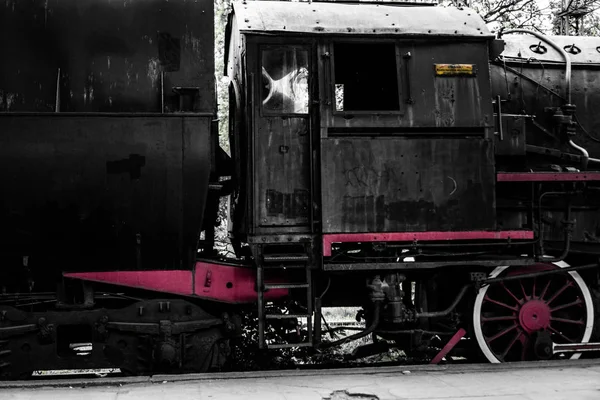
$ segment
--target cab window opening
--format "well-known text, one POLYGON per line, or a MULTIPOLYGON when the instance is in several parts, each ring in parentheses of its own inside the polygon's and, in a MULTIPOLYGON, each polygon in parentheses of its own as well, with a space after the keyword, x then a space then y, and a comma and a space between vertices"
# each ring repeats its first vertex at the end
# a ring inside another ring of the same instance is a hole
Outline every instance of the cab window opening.
POLYGON ((334 72, 335 80, 334 84, 335 110, 339 112, 348 111, 400 111, 400 105, 398 87, 398 72, 396 62, 396 51, 394 43, 334 43, 334 72))

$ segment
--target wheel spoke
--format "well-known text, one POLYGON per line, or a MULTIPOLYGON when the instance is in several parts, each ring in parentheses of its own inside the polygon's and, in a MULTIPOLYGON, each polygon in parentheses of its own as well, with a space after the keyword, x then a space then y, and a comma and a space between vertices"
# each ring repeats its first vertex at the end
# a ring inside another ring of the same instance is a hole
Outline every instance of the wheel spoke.
POLYGON ((507 288, 504 282, 499 283, 501 284, 501 285, 504 289, 517 303, 518 304, 522 304, 523 302, 522 300, 516 297, 508 287, 507 288))
POLYGON ((521 358, 522 362, 526 360, 527 346, 529 341, 526 335, 521 335, 519 338, 520 341, 522 345, 521 358))
POLYGON ((504 359, 508 353, 517 341, 518 340, 520 339, 524 332, 518 331, 515 336, 511 341, 503 352, 501 356, 502 359, 504 359))
POLYGON ((575 343, 575 340, 571 339, 570 338, 566 336, 562 333, 551 326, 548 327, 549 330, 563 338, 565 340, 571 343, 575 343))
POLYGON ((493 299, 486 295, 485 298, 485 300, 500 306, 511 310, 516 312, 518 311, 517 307, 514 307, 501 302, 493 299))
POLYGON ((548 305, 553 301, 565 290, 572 285, 570 281, 568 279, 567 282, 557 291, 555 293, 547 302, 546 300, 546 304, 548 304, 548 305))
POLYGON ((573 320, 564 318, 560 318, 550 317, 551 321, 561 322, 570 324, 581 325, 585 325, 585 322, 581 320, 573 320))
POLYGON ((578 296, 577 300, 573 301, 573 302, 561 305, 558 306, 551 309, 550 311, 553 312, 563 309, 571 307, 576 305, 580 305, 583 303, 581 299, 578 296))
POLYGON ((543 300, 545 295, 546 295, 548 289, 550 285, 551 281, 552 280, 548 279, 547 283, 544 288, 542 292, 539 297, 539 299, 543 300))
POLYGON ((490 338, 487 339, 487 342, 490 343, 493 341, 517 328, 517 324, 515 324, 501 331, 495 335, 490 338))
POLYGON ((483 322, 502 321, 507 321, 516 320, 517 318, 517 316, 513 315, 509 316, 505 316, 487 317, 482 317, 481 320, 483 322))
POLYGON ((532 294, 531 298, 533 299, 535 298, 536 288, 536 277, 533 277, 533 281, 532 294))
POLYGON ((521 280, 523 279, 519 280, 519 282, 524 298, 525 302, 528 298, 528 297, 523 284, 523 280, 521 280))

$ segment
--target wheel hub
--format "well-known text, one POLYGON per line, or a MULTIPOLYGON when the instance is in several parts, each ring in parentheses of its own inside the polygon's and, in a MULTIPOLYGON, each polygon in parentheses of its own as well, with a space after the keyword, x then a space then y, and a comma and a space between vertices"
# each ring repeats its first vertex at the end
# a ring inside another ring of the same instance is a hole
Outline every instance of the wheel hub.
POLYGON ((550 324, 550 316, 551 314, 550 309, 546 303, 540 300, 530 300, 522 306, 519 312, 519 321, 521 326, 527 333, 531 333, 548 328, 550 324))

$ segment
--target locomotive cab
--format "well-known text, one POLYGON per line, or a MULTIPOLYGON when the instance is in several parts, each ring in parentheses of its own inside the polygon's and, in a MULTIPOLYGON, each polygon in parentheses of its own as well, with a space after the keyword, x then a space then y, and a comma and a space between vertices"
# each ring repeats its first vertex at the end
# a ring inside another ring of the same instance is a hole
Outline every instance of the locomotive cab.
POLYGON ((308 243, 309 253, 322 246, 326 258, 332 255, 332 243, 354 243, 370 241, 377 235, 400 238, 432 231, 456 238, 501 238, 509 234, 496 233, 495 196, 494 123, 487 49, 493 37, 476 14, 465 9, 354 4, 249 2, 235 5, 229 23, 227 49, 227 73, 231 80, 230 137, 237 167, 238 190, 233 202, 233 233, 236 240, 262 244, 308 243))

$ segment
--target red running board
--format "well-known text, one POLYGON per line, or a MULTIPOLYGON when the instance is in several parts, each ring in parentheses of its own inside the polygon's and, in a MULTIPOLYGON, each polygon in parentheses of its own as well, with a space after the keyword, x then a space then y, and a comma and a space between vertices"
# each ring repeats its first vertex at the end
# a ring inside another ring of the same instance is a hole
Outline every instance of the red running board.
MULTIPOLYGON (((113 271, 64 273, 65 277, 129 287, 179 295, 190 296, 221 302, 238 304, 243 303, 252 303, 257 301, 256 282, 256 269, 238 266, 224 265, 198 261, 192 270, 163 270, 129 271, 113 271)), ((273 300, 284 297, 288 294, 288 289, 271 289, 263 293, 265 300, 273 300)))
POLYGON ((323 256, 328 257, 332 255, 331 246, 333 243, 380 242, 402 242, 425 241, 443 241, 466 240, 530 240, 534 238, 534 231, 522 230, 516 230, 514 231, 454 231, 442 232, 438 231, 420 232, 378 233, 355 233, 329 234, 323 235, 323 256))
POLYGON ((544 172, 513 173, 505 172, 499 172, 497 175, 497 182, 559 182, 582 181, 600 181, 600 172, 564 172, 560 173, 544 172))

